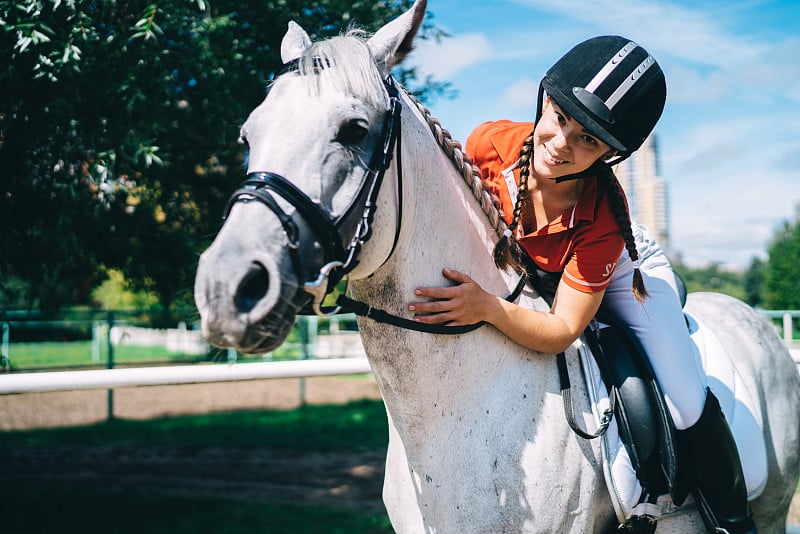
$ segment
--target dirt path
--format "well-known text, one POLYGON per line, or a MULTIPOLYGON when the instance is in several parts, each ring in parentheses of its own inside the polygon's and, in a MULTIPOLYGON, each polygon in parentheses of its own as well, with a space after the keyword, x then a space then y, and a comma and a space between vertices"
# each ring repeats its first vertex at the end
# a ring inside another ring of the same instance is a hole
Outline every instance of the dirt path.
POLYGON ((384 458, 384 452, 359 452, 299 453, 292 451, 222 449, 217 447, 197 448, 134 447, 117 445, 108 447, 98 446, 86 447, 52 446, 32 448, 15 448, 4 451, 4 460, 0 465, 0 484, 20 490, 28 488, 101 488, 110 492, 129 490, 141 492, 234 499, 258 502, 325 505, 337 508, 383 510, 381 498, 384 458))
MULTIPOLYGON (((303 397, 308 404, 337 404, 365 398, 380 399, 377 385, 373 378, 333 377, 315 377, 303 379, 279 379, 203 384, 115 389, 113 396, 113 412, 115 416, 128 419, 147 419, 182 414, 200 414, 252 409, 291 409, 299 406, 303 397)), ((89 424, 105 420, 108 414, 107 390, 86 390, 12 395, 0 395, 0 430, 40 428, 89 424)))

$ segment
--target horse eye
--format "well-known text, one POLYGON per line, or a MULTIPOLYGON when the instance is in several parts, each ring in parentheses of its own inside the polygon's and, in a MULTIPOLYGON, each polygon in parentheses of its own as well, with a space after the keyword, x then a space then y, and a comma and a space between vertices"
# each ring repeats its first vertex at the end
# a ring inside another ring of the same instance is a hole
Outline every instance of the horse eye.
POLYGON ((351 119, 344 122, 340 127, 336 135, 335 140, 341 144, 350 145, 358 144, 365 139, 368 133, 368 122, 362 119, 351 119))

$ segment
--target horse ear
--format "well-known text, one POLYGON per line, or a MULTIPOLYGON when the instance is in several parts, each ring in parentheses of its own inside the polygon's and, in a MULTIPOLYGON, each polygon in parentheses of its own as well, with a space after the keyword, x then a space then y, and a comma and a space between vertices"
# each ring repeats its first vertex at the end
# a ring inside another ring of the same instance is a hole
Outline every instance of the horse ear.
POLYGON ((305 30, 298 24, 293 21, 289 21, 287 31, 283 38, 281 45, 281 57, 283 62, 287 63, 300 57, 303 51, 311 45, 311 41, 305 30))
POLYGON ((383 76, 388 76, 392 68, 403 61, 413 48, 413 40, 420 27, 425 15, 427 0, 416 0, 412 8, 399 17, 383 26, 368 41, 369 48, 379 67, 383 76))

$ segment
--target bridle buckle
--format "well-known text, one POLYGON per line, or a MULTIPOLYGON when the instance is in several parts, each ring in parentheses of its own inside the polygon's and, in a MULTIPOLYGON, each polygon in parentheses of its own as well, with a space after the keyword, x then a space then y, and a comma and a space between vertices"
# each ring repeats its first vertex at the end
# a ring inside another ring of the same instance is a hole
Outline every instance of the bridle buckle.
MULTIPOLYGON (((328 280, 331 272, 335 269, 345 266, 341 261, 332 261, 322 267, 316 280, 310 282, 306 282, 303 286, 303 290, 312 296, 311 306, 314 313, 319 316, 328 317, 338 314, 341 310, 341 306, 337 306, 330 310, 322 310, 322 303, 328 293, 328 280)), ((345 277, 346 284, 345 293, 347 292, 347 286, 349 286, 349 277, 345 277)))

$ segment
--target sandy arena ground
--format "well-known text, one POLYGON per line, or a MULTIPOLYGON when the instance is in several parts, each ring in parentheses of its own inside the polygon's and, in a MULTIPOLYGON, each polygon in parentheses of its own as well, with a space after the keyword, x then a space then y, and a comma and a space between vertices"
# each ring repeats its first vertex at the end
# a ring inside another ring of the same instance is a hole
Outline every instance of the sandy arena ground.
MULTIPOLYGON (((253 409, 292 409, 301 405, 301 379, 274 379, 234 382, 116 389, 114 393, 114 416, 127 419, 145 419, 183 414, 198 414, 253 409)), ((107 419, 107 390, 77 391, 38 393, 15 395, 0 395, 0 430, 39 428, 95 423, 107 419)), ((333 377, 314 377, 305 379, 305 399, 308 404, 337 404, 365 398, 380 398, 377 386, 373 378, 364 379, 333 377)))

